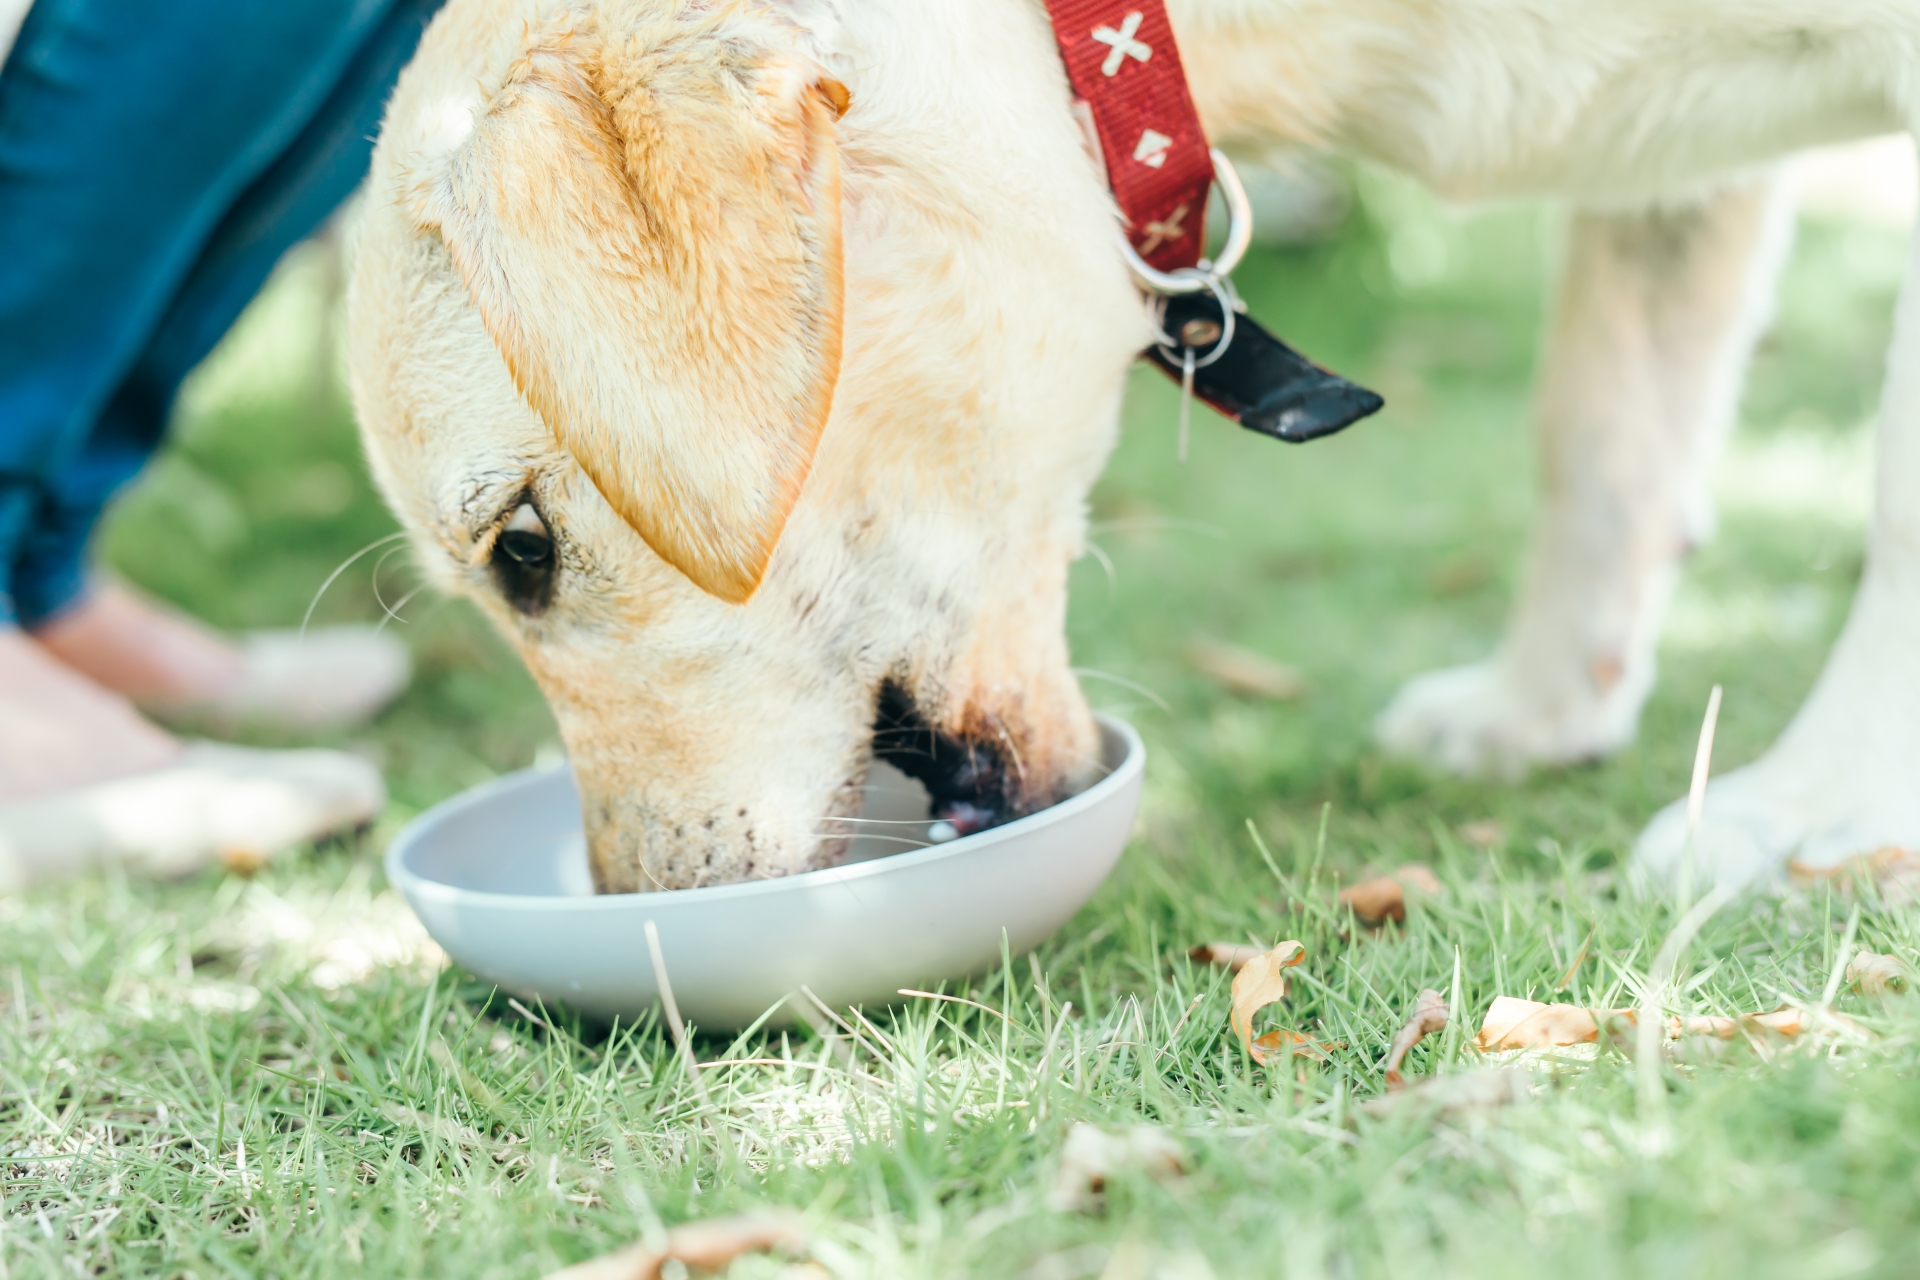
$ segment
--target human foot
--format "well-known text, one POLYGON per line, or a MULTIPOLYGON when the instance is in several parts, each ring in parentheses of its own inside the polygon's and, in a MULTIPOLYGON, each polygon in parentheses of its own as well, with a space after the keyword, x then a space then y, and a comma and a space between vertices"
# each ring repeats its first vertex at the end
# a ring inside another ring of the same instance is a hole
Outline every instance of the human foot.
POLYGON ((372 628, 349 626, 249 633, 231 640, 195 620, 154 605, 121 586, 107 584, 77 610, 36 633, 36 638, 68 663, 158 715, 220 732, 260 725, 296 732, 311 732, 359 723, 372 717, 406 687, 411 665, 404 645, 372 628))
POLYGON ((141 718, 126 699, 95 684, 54 658, 18 628, 0 628, 0 803, 44 796, 157 769, 175 761, 183 749, 172 737, 141 718))
POLYGON ((17 890, 106 865, 119 865, 139 874, 167 876, 188 873, 219 859, 239 867, 254 867, 278 851, 370 822, 385 804, 385 794, 378 771, 370 763, 348 753, 326 750, 275 751, 193 742, 163 766, 130 776, 0 805, 0 891, 17 890))
POLYGON ((69 667, 102 686, 138 702, 186 701, 219 696, 245 680, 246 661, 239 647, 198 621, 154 604, 117 583, 102 584, 81 605, 32 632, 34 640, 69 667))

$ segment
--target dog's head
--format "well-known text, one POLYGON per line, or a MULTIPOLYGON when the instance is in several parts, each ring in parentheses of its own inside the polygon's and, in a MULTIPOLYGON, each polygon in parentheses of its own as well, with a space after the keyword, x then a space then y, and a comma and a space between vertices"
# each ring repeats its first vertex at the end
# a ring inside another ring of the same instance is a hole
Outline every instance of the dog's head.
POLYGON ((481 601, 522 654, 552 703, 581 783, 596 882, 607 891, 669 888, 788 873, 838 860, 875 752, 923 779, 938 810, 965 830, 1049 805, 1094 768, 1094 726, 1069 669, 1063 633, 1066 567, 1082 548, 1084 498, 1110 446, 1125 365, 1144 340, 1144 318, 1110 243, 1111 211, 1078 141, 1044 21, 1025 0, 875 7, 856 41, 819 0, 617 0, 577 7, 537 0, 454 0, 435 22, 391 104, 355 243, 349 342, 355 395, 376 475, 438 580, 481 601), (990 41, 1000 55, 971 70, 953 52, 990 41))

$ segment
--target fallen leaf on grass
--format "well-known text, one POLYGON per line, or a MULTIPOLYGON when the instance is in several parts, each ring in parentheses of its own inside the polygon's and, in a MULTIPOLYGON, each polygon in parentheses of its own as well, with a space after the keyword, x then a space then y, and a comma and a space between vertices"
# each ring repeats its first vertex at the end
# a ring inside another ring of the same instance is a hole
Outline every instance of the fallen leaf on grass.
POLYGON ((1890 992, 1905 993, 1911 981, 1911 971, 1904 961, 1892 955, 1862 951, 1847 966, 1846 979, 1850 986, 1865 995, 1883 995, 1890 992))
POLYGON ((1794 858, 1787 864, 1791 884, 1804 888, 1826 882, 1839 882, 1843 888, 1862 888, 1875 885, 1886 902, 1896 904, 1920 903, 1920 854, 1897 846, 1886 846, 1867 854, 1858 855, 1831 867, 1816 867, 1794 858))
POLYGON ((807 1237, 797 1215, 780 1214, 724 1217, 687 1224, 669 1231, 662 1250, 641 1244, 550 1273, 545 1280, 658 1280, 667 1261, 678 1261, 686 1267, 709 1272, 724 1271, 738 1256, 775 1249, 797 1251, 805 1247, 807 1237))
POLYGON ((1255 1062, 1265 1065, 1286 1056, 1329 1062, 1331 1051, 1345 1048, 1345 1042, 1321 1042, 1289 1030, 1275 1030, 1255 1038, 1248 1048, 1255 1062))
POLYGON ((1361 1104, 1360 1111, 1376 1118, 1425 1111, 1448 1114, 1489 1109, 1526 1101, 1531 1097, 1532 1073, 1516 1067, 1484 1067, 1450 1075, 1426 1077, 1415 1081, 1406 1088, 1378 1096, 1361 1104))
POLYGON ((228 872, 240 878, 251 879, 269 864, 270 858, 268 854, 257 849, 236 846, 221 850, 218 856, 220 862, 228 872))
POLYGON ((1195 668, 1234 694, 1280 700, 1298 699, 1306 690, 1306 681, 1298 669, 1250 650, 1205 636, 1195 636, 1187 646, 1187 658, 1195 668))
POLYGON ((1810 1026, 1812 1021, 1807 1010, 1785 1005, 1770 1013, 1745 1015, 1737 1020, 1736 1026, 1767 1031, 1789 1038, 1797 1037, 1810 1026))
MULTIPOLYGON (((1598 1041, 1602 1027, 1630 1027, 1637 1024, 1637 1010, 1592 1010, 1569 1004, 1547 1004, 1503 996, 1495 999, 1475 1040, 1476 1047, 1487 1052, 1558 1047, 1598 1041)), ((1774 1011, 1730 1017, 1720 1016, 1670 1017, 1665 1028, 1667 1040, 1699 1035, 1728 1041, 1741 1034, 1793 1038, 1817 1028, 1849 1036, 1865 1035, 1857 1023, 1834 1011, 1784 1005, 1774 1011)))
POLYGON ((1393 1037, 1386 1062, 1386 1079, 1390 1089, 1404 1088, 1405 1080, 1399 1069, 1407 1053, 1425 1035, 1443 1030, 1448 1025, 1449 1009, 1440 993, 1431 989, 1423 989, 1417 995, 1414 1011, 1407 1021, 1393 1037))
POLYGON ((1184 1175, 1187 1158, 1185 1150, 1174 1136, 1159 1126, 1143 1125, 1112 1134, 1086 1122, 1077 1122, 1069 1129, 1055 1181, 1046 1199, 1050 1208, 1067 1211, 1095 1208, 1109 1178, 1126 1171, 1139 1171, 1164 1182, 1184 1175))
MULTIPOLYGON (((1561 1046, 1597 1042, 1601 1025, 1595 1011, 1576 1005, 1560 1003, 1550 1004, 1503 996, 1494 999, 1475 1041, 1475 1046, 1485 1052, 1561 1046)), ((1631 1024, 1636 1016, 1633 1010, 1598 1011, 1602 1019, 1610 1023, 1618 1017, 1631 1024)))
POLYGON ((1494 566, 1485 558, 1471 553, 1447 559, 1429 573, 1429 583, 1435 594, 1451 597, 1475 591, 1491 582, 1495 573, 1494 566))
POLYGON ((1377 924, 1387 920, 1402 922, 1406 917, 1405 896, 1408 890, 1429 896, 1441 894, 1442 887, 1432 869, 1424 864, 1407 864, 1386 875, 1369 880, 1340 891, 1338 899, 1341 904, 1351 908, 1356 918, 1366 924, 1377 924))
POLYGON ((1230 1023, 1244 1047, 1251 1052, 1253 1016, 1260 1010, 1284 998, 1289 987, 1283 970, 1299 965, 1305 958, 1304 945, 1295 939, 1280 943, 1273 949, 1247 961, 1234 977, 1231 988, 1230 1023))
POLYGON ((1903 848, 1896 846, 1884 846, 1869 853, 1856 855, 1831 866, 1817 866, 1795 858, 1788 862, 1789 880, 1802 887, 1831 880, 1861 876, 1871 880, 1878 880, 1885 874, 1902 866, 1915 856, 1903 848))
POLYGON ((1254 945, 1219 942, 1195 945, 1187 954, 1192 961, 1230 968, 1236 974, 1250 961, 1265 953, 1265 949, 1254 945))
POLYGON ((1668 1036, 1675 1039, 1685 1036, 1708 1036, 1728 1041, 1743 1033, 1758 1036, 1770 1034, 1794 1039, 1805 1033, 1822 1029, 1848 1036, 1864 1036, 1864 1029, 1853 1020, 1830 1009, 1808 1008, 1784 1004, 1774 1011, 1730 1017, 1721 1016, 1675 1017, 1668 1021, 1668 1036))
POLYGON ((1467 844, 1484 849, 1489 849, 1504 845, 1506 838, 1506 831, 1504 825, 1499 819, 1488 818, 1468 822, 1459 827, 1459 835, 1467 844))

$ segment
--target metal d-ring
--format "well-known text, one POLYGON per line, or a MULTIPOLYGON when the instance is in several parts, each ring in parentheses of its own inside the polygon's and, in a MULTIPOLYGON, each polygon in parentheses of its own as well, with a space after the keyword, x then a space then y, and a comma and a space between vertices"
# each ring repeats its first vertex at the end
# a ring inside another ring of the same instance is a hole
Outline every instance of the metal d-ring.
POLYGON ((1228 212, 1228 226, 1226 240, 1217 258, 1211 261, 1202 260, 1197 269, 1185 268, 1165 273, 1149 265, 1133 247, 1124 232, 1120 233, 1121 246, 1128 266, 1137 283, 1146 291, 1161 295, 1180 296, 1198 293, 1208 288, 1207 278, 1227 276, 1237 267, 1251 243, 1253 221, 1251 208, 1244 188, 1230 159, 1218 148, 1210 148, 1215 178, 1224 196, 1228 212))
MULTIPOLYGON (((1223 315, 1221 333, 1205 356, 1193 358, 1192 369, 1205 368, 1219 360, 1233 341, 1235 330, 1236 301, 1231 284, 1223 275, 1198 268, 1179 268, 1169 276, 1180 281, 1196 280, 1200 283, 1192 292, 1209 289, 1220 303, 1223 315)), ((1194 348, 1181 338, 1167 334, 1161 324, 1164 318, 1165 302, 1156 302, 1155 326, 1159 349, 1170 363, 1180 365, 1194 348)))

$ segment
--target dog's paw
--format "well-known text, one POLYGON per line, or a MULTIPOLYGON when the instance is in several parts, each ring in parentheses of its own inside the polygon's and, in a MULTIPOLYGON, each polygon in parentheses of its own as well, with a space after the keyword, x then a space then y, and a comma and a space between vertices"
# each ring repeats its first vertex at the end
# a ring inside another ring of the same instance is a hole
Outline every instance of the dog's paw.
POLYGON ((1524 686, 1497 660, 1427 673, 1407 683, 1375 723, 1375 738, 1388 752, 1421 760, 1456 773, 1515 777, 1532 765, 1572 763, 1606 754, 1632 740, 1638 702, 1624 713, 1594 695, 1555 696, 1524 686))
POLYGON ((1920 632, 1920 599, 1889 580, 1869 577, 1855 603, 1853 614, 1811 696, 1777 743, 1760 759, 1709 784, 1700 825, 1689 852, 1684 801, 1660 812, 1637 841, 1631 867, 1636 882, 1649 885, 1680 879, 1683 868, 1697 886, 1711 882, 1737 886, 1783 875, 1791 859, 1815 869, 1831 868, 1853 857, 1892 847, 1920 853, 1920 663, 1914 662, 1911 637, 1920 632))
POLYGON ((1734 888, 1783 879, 1791 861, 1815 869, 1829 869, 1853 857, 1891 847, 1920 851, 1920 760, 1854 759, 1844 747, 1813 760, 1796 759, 1800 752, 1778 748, 1763 759, 1714 781, 1708 787, 1699 828, 1689 846, 1685 799, 1672 803, 1655 816, 1635 843, 1630 870, 1634 881, 1646 890, 1688 879, 1696 889, 1716 884, 1734 888))

